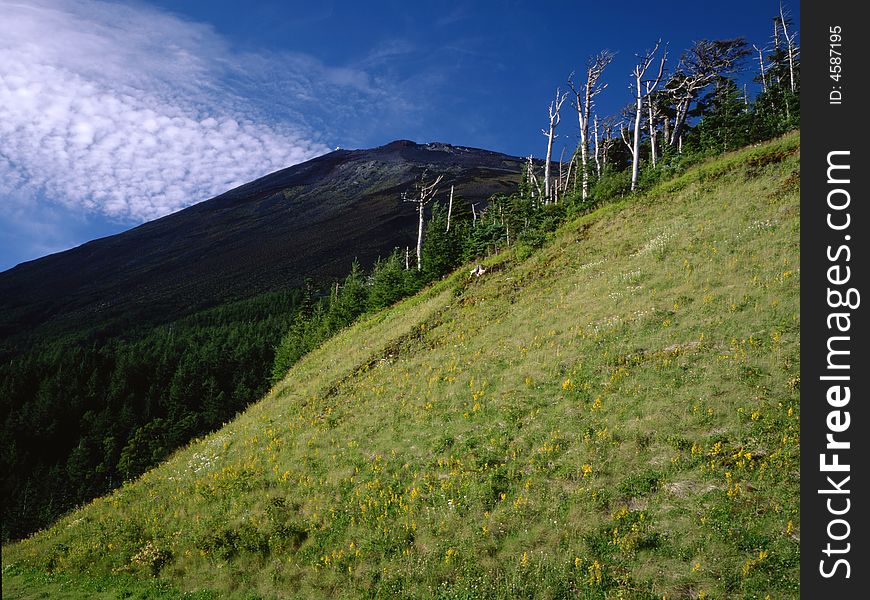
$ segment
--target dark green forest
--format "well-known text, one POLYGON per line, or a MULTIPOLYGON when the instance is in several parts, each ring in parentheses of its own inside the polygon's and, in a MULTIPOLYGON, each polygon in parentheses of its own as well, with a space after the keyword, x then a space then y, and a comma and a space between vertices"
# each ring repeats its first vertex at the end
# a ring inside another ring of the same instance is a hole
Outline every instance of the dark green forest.
MULTIPOLYGON (((3 541, 25 537, 71 509, 138 476, 193 439, 214 430, 262 396, 304 354, 364 314, 386 307, 467 263, 512 246, 520 260, 545 242, 549 233, 566 220, 630 192, 632 154, 620 140, 618 120, 601 144, 609 150, 603 167, 587 163, 588 193, 582 193, 579 150, 572 159, 574 171, 559 181, 561 196, 549 197, 542 193, 540 167, 531 165, 515 194, 494 197, 484 206, 474 206, 457 196, 449 207, 445 189, 425 210, 425 228, 420 265, 413 250, 397 249, 367 270, 355 262, 343 281, 307 282, 302 288, 269 293, 215 307, 154 328, 102 337, 38 339, 0 364, 0 405, 3 483, 3 541)), ((790 67, 783 47, 767 54, 762 92, 750 99, 736 82, 737 73, 751 68, 749 47, 742 40, 728 41, 740 68, 716 73, 692 101, 686 128, 676 145, 650 139, 646 132, 640 145, 638 189, 647 188, 710 156, 777 136, 799 126, 799 81, 793 84, 797 62, 790 67), (655 149, 657 161, 648 160, 655 149)), ((652 131, 678 114, 675 98, 666 84, 656 99, 661 121, 643 129, 652 131)), ((679 86, 678 70, 668 83, 679 86)))
POLYGON ((219 427, 267 390, 273 349, 301 301, 299 290, 264 295, 214 308, 130 337, 116 336, 96 341, 44 340, 0 366, 0 412, 2 416, 3 530, 4 539, 19 538, 45 525, 70 509, 138 475, 193 438, 219 427))

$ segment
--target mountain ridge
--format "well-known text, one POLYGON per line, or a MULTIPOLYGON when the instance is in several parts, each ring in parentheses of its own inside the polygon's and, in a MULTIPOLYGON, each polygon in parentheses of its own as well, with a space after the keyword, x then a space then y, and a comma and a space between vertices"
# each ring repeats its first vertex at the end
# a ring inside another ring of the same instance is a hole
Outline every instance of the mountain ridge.
POLYGON ((173 314, 302 283, 307 276, 320 282, 345 276, 354 258, 367 265, 396 248, 414 244, 416 230, 414 207, 401 201, 401 196, 424 172, 446 174, 441 196, 455 184, 457 196, 472 202, 485 202, 492 194, 513 192, 519 180, 525 159, 485 150, 434 142, 427 144, 398 140, 367 150, 337 150, 275 172, 171 214, 114 235, 93 240, 69 250, 18 265, 0 274, 0 307, 4 316, 0 322, 0 338, 56 325, 62 330, 74 330, 84 318, 98 327, 119 318, 125 322, 155 319, 154 315, 173 314))

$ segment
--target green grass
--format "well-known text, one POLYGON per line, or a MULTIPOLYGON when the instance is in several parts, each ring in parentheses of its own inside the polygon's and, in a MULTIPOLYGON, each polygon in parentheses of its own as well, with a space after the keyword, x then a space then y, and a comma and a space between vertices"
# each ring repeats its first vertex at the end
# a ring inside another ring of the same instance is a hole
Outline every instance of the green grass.
POLYGON ((50 574, 36 570, 13 566, 3 570, 3 597, 9 600, 34 600, 38 599, 61 600, 73 600, 84 598, 91 600, 112 600, 120 598, 132 600, 171 600, 182 598, 189 600, 216 600, 220 597, 217 593, 209 591, 191 592, 183 593, 166 581, 159 579, 144 580, 128 575, 100 575, 80 574, 70 575, 58 573, 50 574))
POLYGON ((676 179, 582 217, 560 229, 549 244, 523 261, 508 252, 490 259, 487 275, 469 280, 466 271, 346 330, 300 361, 267 396, 224 429, 192 444, 137 481, 63 518, 51 528, 3 550, 3 597, 25 587, 48 590, 63 578, 71 598, 89 586, 140 578, 144 589, 178 598, 184 590, 240 598, 797 598, 799 582, 799 135, 794 134, 699 165, 676 179))

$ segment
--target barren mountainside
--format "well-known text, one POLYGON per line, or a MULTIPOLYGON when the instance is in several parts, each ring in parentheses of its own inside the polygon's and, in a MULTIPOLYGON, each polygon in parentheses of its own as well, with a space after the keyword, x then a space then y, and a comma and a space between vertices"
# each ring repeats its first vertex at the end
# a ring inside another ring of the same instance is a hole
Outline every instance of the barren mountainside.
POLYGON ((163 321, 202 307, 301 283, 306 276, 319 281, 346 276, 355 257, 365 266, 396 248, 412 244, 416 234, 414 206, 401 200, 401 193, 410 189, 423 172, 446 175, 438 198, 445 199, 451 185, 455 183, 457 196, 471 202, 483 202, 493 194, 513 192, 519 179, 524 160, 497 153, 439 143, 421 144, 402 140, 369 150, 339 150, 271 174, 186 209, 122 233, 83 244, 76 248, 19 265, 0 275, 0 338, 24 334, 46 327, 53 331, 76 331, 86 322, 94 329, 163 321))

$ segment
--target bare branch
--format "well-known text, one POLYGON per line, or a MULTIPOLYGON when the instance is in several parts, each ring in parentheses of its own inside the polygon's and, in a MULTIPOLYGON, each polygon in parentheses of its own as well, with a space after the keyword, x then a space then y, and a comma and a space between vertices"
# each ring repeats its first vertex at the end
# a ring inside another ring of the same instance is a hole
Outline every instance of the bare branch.
POLYGON ((454 185, 451 185, 449 200, 448 211, 447 218, 446 233, 449 233, 451 222, 452 211, 454 195, 454 185))
POLYGON ((763 86, 763 90, 766 91, 767 89, 767 84, 765 68, 764 62, 763 49, 758 47, 753 43, 753 47, 758 54, 759 63, 761 79, 763 86))
POLYGON ((416 187, 420 196, 411 199, 405 191, 401 195, 402 202, 412 202, 417 205, 418 219, 418 237, 416 253, 417 255, 417 270, 422 270, 422 246, 424 215, 424 207, 434 198, 438 191, 438 186, 445 176, 443 174, 439 175, 432 183, 426 184, 427 171, 424 170, 416 187))
POLYGON ((604 70, 612 61, 615 54, 608 50, 604 50, 589 58, 587 63, 585 84, 580 88, 576 87, 573 81, 573 73, 568 79, 568 83, 574 95, 574 105, 577 111, 580 131, 580 147, 582 178, 582 198, 586 198, 588 194, 588 158, 589 136, 589 120, 594 104, 594 97, 608 86, 604 84, 598 84, 604 70))
POLYGON ((641 134, 640 130, 644 104, 644 100, 650 96, 659 84, 662 78, 667 57, 667 43, 662 53, 659 69, 655 79, 644 79, 645 74, 652 64, 661 45, 661 39, 659 39, 652 50, 647 52, 643 55, 637 55, 639 59, 633 71, 635 92, 634 123, 634 130, 632 142, 632 167, 631 190, 636 189, 639 171, 639 146, 641 134))
POLYGON ((556 88, 555 97, 549 106, 549 130, 541 130, 548 139, 545 167, 544 182, 544 187, 545 203, 549 201, 551 197, 550 176, 552 152, 553 141, 556 136, 555 133, 556 128, 560 121, 560 113, 561 107, 568 95, 568 92, 562 93, 560 88, 556 88))
POLYGON ((630 141, 630 136, 628 126, 624 122, 620 122, 619 127, 620 136, 622 140, 625 144, 630 152, 634 157, 634 145, 632 141, 630 141))
POLYGON ((789 36, 787 28, 787 25, 790 20, 790 14, 786 11, 784 9, 782 2, 780 2, 780 17, 784 35, 787 45, 787 54, 789 66, 790 86, 791 93, 795 93, 796 87, 794 69, 794 62, 796 46, 794 42, 796 34, 789 36))
POLYGON ((676 113, 671 138, 668 142, 672 147, 680 139, 691 104, 704 88, 720 77, 735 70, 741 61, 749 52, 742 37, 729 40, 702 40, 695 42, 691 48, 682 55, 677 69, 664 86, 675 105, 676 113))

